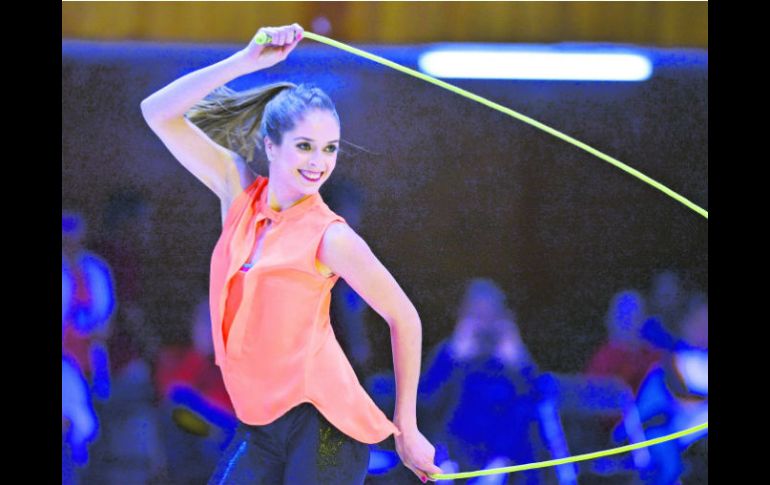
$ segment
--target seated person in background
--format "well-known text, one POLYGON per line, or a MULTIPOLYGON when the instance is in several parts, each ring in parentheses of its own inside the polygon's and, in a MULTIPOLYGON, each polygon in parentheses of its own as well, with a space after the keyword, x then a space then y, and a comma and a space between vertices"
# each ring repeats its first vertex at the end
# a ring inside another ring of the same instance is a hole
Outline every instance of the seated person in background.
POLYGON ((648 295, 648 312, 649 316, 644 323, 641 330, 642 337, 654 346, 664 352, 671 352, 676 344, 675 328, 682 318, 686 310, 686 296, 680 276, 673 270, 663 270, 654 276, 648 295))
MULTIPOLYGON (((669 354, 657 365, 653 366, 641 384, 637 393, 637 405, 647 439, 653 439, 704 423, 708 420, 708 310, 705 296, 696 294, 690 301, 689 310, 680 324, 680 338, 676 343, 673 352, 669 354)), ((702 475, 707 472, 707 463, 703 461, 707 429, 696 433, 650 447, 651 465, 640 473, 645 484, 660 485, 675 483, 683 475, 702 475), (691 446, 695 448, 689 455, 689 463, 683 460, 683 455, 691 446)), ((618 438, 623 438, 623 430, 617 427, 616 434, 618 438)))
MULTIPOLYGON (((91 403, 91 399, 86 382, 76 362, 71 357, 62 356, 62 423, 63 445, 63 473, 67 466, 73 464, 82 467, 88 462, 89 455, 88 450, 89 443, 95 439, 97 435, 99 422, 91 403)), ((69 473, 77 477, 77 472, 69 466, 69 473)))
MULTIPOLYGON (((495 283, 487 279, 473 279, 468 286, 453 335, 439 343, 429 357, 419 385, 419 399, 418 420, 438 443, 436 461, 442 469, 458 468, 465 471, 521 464, 567 456, 566 443, 547 380, 542 379, 538 370, 521 339, 512 311, 506 307, 504 293, 495 283), (451 458, 446 468, 441 462, 451 458)), ((524 484, 545 483, 575 483, 574 469, 569 465, 531 470, 519 473, 498 475, 498 483, 524 484)), ((489 481, 484 477, 478 477, 479 483, 489 481)))
POLYGON ((85 247, 86 225, 80 214, 65 212, 62 216, 62 353, 70 358, 82 373, 89 388, 95 397, 106 400, 110 393, 110 383, 109 360, 106 341, 111 331, 111 322, 115 307, 114 283, 111 270, 106 261, 98 255, 85 247))
MULTIPOLYGON (((644 299, 639 292, 632 290, 625 290, 616 293, 611 300, 605 320, 609 338, 594 354, 585 369, 584 374, 588 379, 600 377, 617 377, 629 386, 629 400, 633 400, 633 395, 652 366, 663 359, 663 351, 655 347, 641 336, 641 332, 646 316, 644 299)), ((624 415, 626 411, 621 407, 615 412, 599 418, 596 427, 581 426, 574 437, 584 443, 590 443, 589 448, 601 449, 615 426, 624 427, 624 420, 629 417, 624 415)))
POLYGON ((214 362, 214 351, 211 333, 211 326, 208 299, 207 295, 203 295, 194 309, 191 322, 190 345, 170 345, 161 349, 157 358, 156 381, 157 391, 160 396, 168 396, 172 393, 174 386, 185 385, 198 391, 204 399, 227 414, 234 415, 233 407, 225 388, 221 375, 214 362))
POLYGON ((616 293, 613 297, 608 310, 605 322, 608 332, 609 338, 596 352, 591 359, 584 372, 587 376, 615 376, 623 380, 635 391, 650 368, 653 364, 660 361, 663 356, 662 352, 655 348, 641 337, 641 329, 645 319, 645 307, 643 297, 637 291, 627 290, 616 293))
POLYGON ((170 345, 162 347, 156 360, 155 387, 161 401, 160 430, 168 464, 168 484, 206 483, 223 450, 231 440, 235 430, 236 421, 233 407, 225 388, 221 373, 215 365, 208 296, 203 293, 193 310, 189 331, 190 344, 170 345))

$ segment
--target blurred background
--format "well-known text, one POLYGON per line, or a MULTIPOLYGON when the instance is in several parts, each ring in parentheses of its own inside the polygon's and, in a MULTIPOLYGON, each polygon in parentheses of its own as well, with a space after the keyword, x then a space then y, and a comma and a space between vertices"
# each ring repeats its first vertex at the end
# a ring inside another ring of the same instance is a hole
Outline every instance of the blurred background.
MULTIPOLYGON (((180 76, 223 59, 243 47, 260 27, 293 24, 427 73, 538 120, 632 166, 708 210, 708 2, 62 2, 62 201, 63 483, 204 483, 233 428, 232 410, 213 359, 206 302, 210 256, 221 229, 219 200, 175 160, 143 121, 140 101, 180 76), (480 67, 446 77, 426 71, 426 54, 454 50, 479 52, 546 51, 565 53, 627 52, 647 61, 650 71, 636 80, 511 78, 475 79, 480 67)), ((228 83, 235 90, 282 80, 317 83, 336 101, 344 140, 359 146, 340 154, 333 178, 321 189, 325 201, 353 224, 417 306, 423 325, 423 359, 418 424, 437 447, 436 465, 465 471, 595 451, 676 431, 707 421, 708 221, 676 201, 605 162, 538 129, 441 88, 338 49, 305 39, 285 62, 228 83), (499 429, 509 429, 507 441, 491 440, 499 429)), ((707 437, 604 461, 460 483, 707 483, 707 437)), ((388 417, 394 408, 389 326, 340 279, 333 292, 332 324, 360 379, 388 417)), ((417 478, 394 459, 392 436, 372 449, 368 483, 410 483, 417 478)))

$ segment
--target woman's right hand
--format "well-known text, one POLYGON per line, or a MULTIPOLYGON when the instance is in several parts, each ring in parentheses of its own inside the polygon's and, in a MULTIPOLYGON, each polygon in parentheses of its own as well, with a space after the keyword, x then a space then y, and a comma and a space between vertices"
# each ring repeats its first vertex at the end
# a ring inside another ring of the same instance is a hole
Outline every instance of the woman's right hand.
POLYGON ((295 23, 287 26, 275 27, 264 27, 259 29, 246 47, 239 52, 241 58, 251 71, 270 67, 286 59, 290 52, 297 46, 303 35, 304 30, 299 24, 295 23), (255 37, 260 32, 264 32, 272 39, 267 43, 263 44, 259 44, 255 41, 255 37))

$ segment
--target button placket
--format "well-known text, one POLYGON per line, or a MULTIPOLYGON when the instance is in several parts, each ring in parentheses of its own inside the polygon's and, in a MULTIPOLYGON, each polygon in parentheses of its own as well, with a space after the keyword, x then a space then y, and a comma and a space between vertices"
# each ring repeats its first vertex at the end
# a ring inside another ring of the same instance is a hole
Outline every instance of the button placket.
MULTIPOLYGON (((243 260, 245 251, 250 251, 254 244, 256 225, 262 215, 257 208, 256 212, 252 203, 246 210, 251 213, 246 215, 249 221, 245 235, 246 238, 243 245, 239 245, 229 264, 227 275, 220 299, 220 313, 219 336, 222 342, 224 353, 227 356, 239 355, 236 335, 237 327, 236 322, 232 322, 230 329, 229 328, 227 343, 224 339, 224 330, 223 326, 227 302, 231 290, 233 279, 243 264, 238 264, 238 262, 243 260)), ((237 237, 237 229, 234 236, 237 237)))
MULTIPOLYGON (((225 307, 235 273, 241 269, 245 263, 249 263, 255 249, 256 235, 260 222, 268 219, 272 226, 276 226, 289 216, 294 217, 310 209, 320 199, 320 195, 317 193, 297 204, 281 211, 276 211, 269 206, 267 199, 267 188, 265 187, 262 194, 249 208, 251 214, 247 216, 251 219, 244 244, 238 246, 237 253, 233 255, 221 301, 222 314, 225 307)), ((233 322, 229 330, 228 339, 224 349, 225 356, 238 357, 242 354, 242 348, 246 330, 243 323, 233 322)), ((259 275, 249 275, 249 273, 258 272, 257 265, 264 258, 267 241, 263 239, 262 246, 257 264, 251 267, 246 275, 252 279, 259 275)), ((249 285, 249 279, 244 279, 244 292, 247 286, 253 286, 253 282, 249 285)), ((222 325, 220 325, 220 337, 224 345, 224 337, 222 325)))
MULTIPOLYGON (((227 354, 233 357, 238 357, 242 355, 243 341, 246 333, 245 322, 241 322, 237 318, 230 328, 226 350, 227 354)), ((275 222, 259 210, 254 218, 254 221, 248 235, 248 240, 245 246, 247 250, 245 258, 246 263, 250 263, 256 245, 257 233, 260 228, 260 224, 264 224, 268 221, 275 222)), ((265 242, 263 238, 259 260, 243 276, 243 290, 245 294, 248 287, 253 285, 250 280, 259 276, 251 273, 258 273, 257 263, 262 260, 265 248, 265 242)), ((239 271, 243 264, 241 264, 236 271, 239 271)), ((239 262, 245 259, 240 257, 239 262)))

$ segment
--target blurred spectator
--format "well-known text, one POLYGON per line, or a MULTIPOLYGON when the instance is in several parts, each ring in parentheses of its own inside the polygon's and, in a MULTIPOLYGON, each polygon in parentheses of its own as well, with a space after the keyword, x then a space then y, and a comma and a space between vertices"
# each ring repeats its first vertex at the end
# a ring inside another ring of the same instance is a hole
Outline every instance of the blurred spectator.
MULTIPOLYGON (((645 441, 639 416, 634 404, 634 394, 652 366, 663 358, 663 352, 655 347, 642 337, 642 330, 646 315, 644 296, 634 290, 618 291, 612 298, 605 319, 609 339, 595 353, 584 370, 585 382, 581 383, 579 379, 572 379, 573 388, 588 395, 569 416, 569 421, 566 425, 573 443, 577 444, 577 452, 582 453, 619 446, 611 440, 613 428, 634 429, 632 442, 645 441), (626 385, 618 386, 609 381, 602 381, 599 377, 615 377, 626 385)), ((634 478, 629 472, 637 465, 649 465, 649 455, 645 449, 631 457, 637 462, 626 461, 625 471, 622 464, 613 459, 596 461, 589 466, 581 466, 581 472, 609 475, 625 472, 625 476, 613 476, 618 484, 624 479, 628 481, 634 478)))
POLYGON ((110 390, 109 358, 105 341, 109 334, 115 302, 110 268, 101 257, 85 248, 86 224, 81 214, 65 210, 62 214, 62 475, 63 483, 74 484, 80 483, 82 470, 89 462, 89 448, 97 436, 100 422, 93 404, 94 398, 105 400, 109 398, 110 390))
POLYGON ((79 473, 75 466, 82 467, 89 461, 88 445, 94 440, 98 426, 98 420, 92 406, 90 393, 86 382, 76 362, 71 357, 64 355, 62 361, 62 484, 79 484, 79 473))
MULTIPOLYGON (((646 440, 641 424, 633 392, 628 384, 614 376, 589 376, 551 373, 557 391, 559 412, 572 454, 577 455, 613 448, 627 444, 619 442, 626 439, 626 435, 618 437, 612 435, 612 424, 617 423, 618 427, 630 436, 630 443, 637 443, 646 440)), ((638 479, 636 470, 648 466, 650 460, 647 448, 642 448, 627 454, 598 458, 578 463, 580 483, 611 483, 615 485, 636 484, 638 479)))
MULTIPOLYGON (((651 439, 669 434, 704 423, 708 420, 708 320, 707 301, 704 295, 697 294, 690 299, 689 306, 680 326, 680 339, 674 344, 674 351, 667 355, 660 364, 653 367, 643 381, 637 393, 637 405, 647 438, 651 439)), ((707 465, 705 461, 705 443, 697 442, 707 435, 707 429, 697 433, 650 447, 651 465, 640 473, 645 484, 659 485, 677 483, 683 475, 707 476, 707 465), (694 447, 693 453, 687 454, 689 463, 684 462, 683 455, 690 447, 694 447)), ((618 429, 617 433, 621 438, 624 430, 618 429)))
POLYGON ((642 336, 656 347, 664 351, 672 351, 676 341, 676 326, 683 316, 685 310, 686 296, 679 275, 671 270, 664 270, 654 276, 648 298, 648 312, 650 316, 643 325, 642 336))
POLYGON ((98 243, 99 251, 115 266, 115 276, 117 283, 116 293, 120 302, 140 302, 144 298, 143 292, 146 282, 146 257, 154 253, 153 236, 153 210, 145 195, 138 191, 129 189, 120 189, 110 195, 106 203, 102 219, 101 236, 98 243))
MULTIPOLYGON (((522 340, 512 312, 506 305, 504 292, 492 280, 477 278, 469 282, 459 313, 458 321, 452 336, 440 342, 431 353, 419 385, 418 420, 426 435, 437 443, 436 461, 442 469, 474 470, 520 464, 567 456, 566 442, 557 413, 550 380, 542 377, 522 340)), ((530 470, 525 472, 472 479, 467 483, 575 483, 574 469, 570 464, 554 468, 530 470)))
POLYGON ((160 350, 157 360, 156 380, 157 392, 163 398, 169 397, 175 385, 185 385, 198 391, 203 398, 225 411, 233 414, 234 410, 224 385, 221 374, 214 361, 214 353, 208 295, 203 295, 193 310, 190 327, 189 343, 181 345, 168 345, 160 350))
POLYGON ((152 253, 150 216, 151 212, 142 195, 132 191, 121 191, 111 196, 107 204, 98 246, 100 252, 115 268, 116 292, 119 304, 113 319, 107 345, 110 357, 109 370, 112 381, 112 391, 109 400, 94 405, 101 424, 96 440, 91 448, 91 460, 82 475, 83 483, 118 484, 147 484, 162 474, 165 468, 165 459, 159 437, 157 409, 158 400, 152 380, 152 365, 155 360, 159 346, 159 338, 148 319, 147 297, 151 292, 147 291, 143 272, 146 254, 152 253))
POLYGON ((110 333, 115 304, 114 286, 110 267, 102 257, 84 247, 86 235, 86 222, 80 214, 65 211, 62 216, 62 353, 70 357, 83 375, 95 396, 105 400, 110 393, 109 356, 105 342, 110 333))
POLYGON ((679 326, 681 330, 681 339, 679 349, 688 348, 695 350, 708 351, 708 303, 705 294, 699 293, 695 293, 690 298, 688 302, 688 310, 684 317, 680 322, 679 326))
MULTIPOLYGON (((330 313, 333 330, 344 352, 349 358, 359 380, 364 381, 369 372, 373 363, 371 345, 368 335, 365 317, 369 307, 365 302, 347 283, 344 279, 340 278, 332 289, 332 295, 330 313)), ((345 180, 330 181, 325 187, 324 200, 332 210, 342 216, 352 228, 359 230, 361 218, 361 210, 363 203, 363 194, 356 186, 345 180)))
POLYGON ((105 208, 101 234, 98 246, 100 253, 115 267, 116 294, 119 303, 112 331, 108 342, 111 359, 111 371, 117 373, 136 358, 143 358, 150 362, 154 362, 159 344, 153 332, 144 331, 152 324, 151 301, 153 291, 148 291, 150 287, 147 272, 152 262, 151 257, 156 252, 152 237, 153 231, 152 215, 153 210, 146 197, 138 191, 122 189, 110 195, 105 208))
POLYGON ((232 437, 236 423, 234 410, 224 385, 221 372, 215 365, 208 295, 202 294, 192 313, 190 328, 190 342, 185 345, 169 345, 160 351, 155 379, 158 393, 161 397, 161 432, 167 458, 168 474, 164 483, 181 485, 206 482, 214 469, 217 461, 232 437))
POLYGON ((609 336, 608 341, 599 348, 591 359, 585 370, 585 374, 592 376, 615 376, 623 380, 635 391, 651 366, 662 358, 662 352, 654 347, 641 337, 641 331, 646 315, 644 301, 642 295, 636 291, 629 290, 619 292, 613 296, 606 317, 605 322, 609 336))
MULTIPOLYGON (((157 398, 152 380, 151 358, 154 346, 146 348, 140 346, 137 354, 116 368, 113 374, 113 391, 109 400, 96 407, 102 424, 98 438, 92 447, 92 458, 83 476, 84 483, 96 483, 108 485, 134 484, 138 485, 156 483, 156 479, 165 474, 166 460, 160 437, 157 398)), ((143 321, 136 319, 128 328, 143 329, 140 339, 147 342, 156 342, 157 338, 143 321)))

